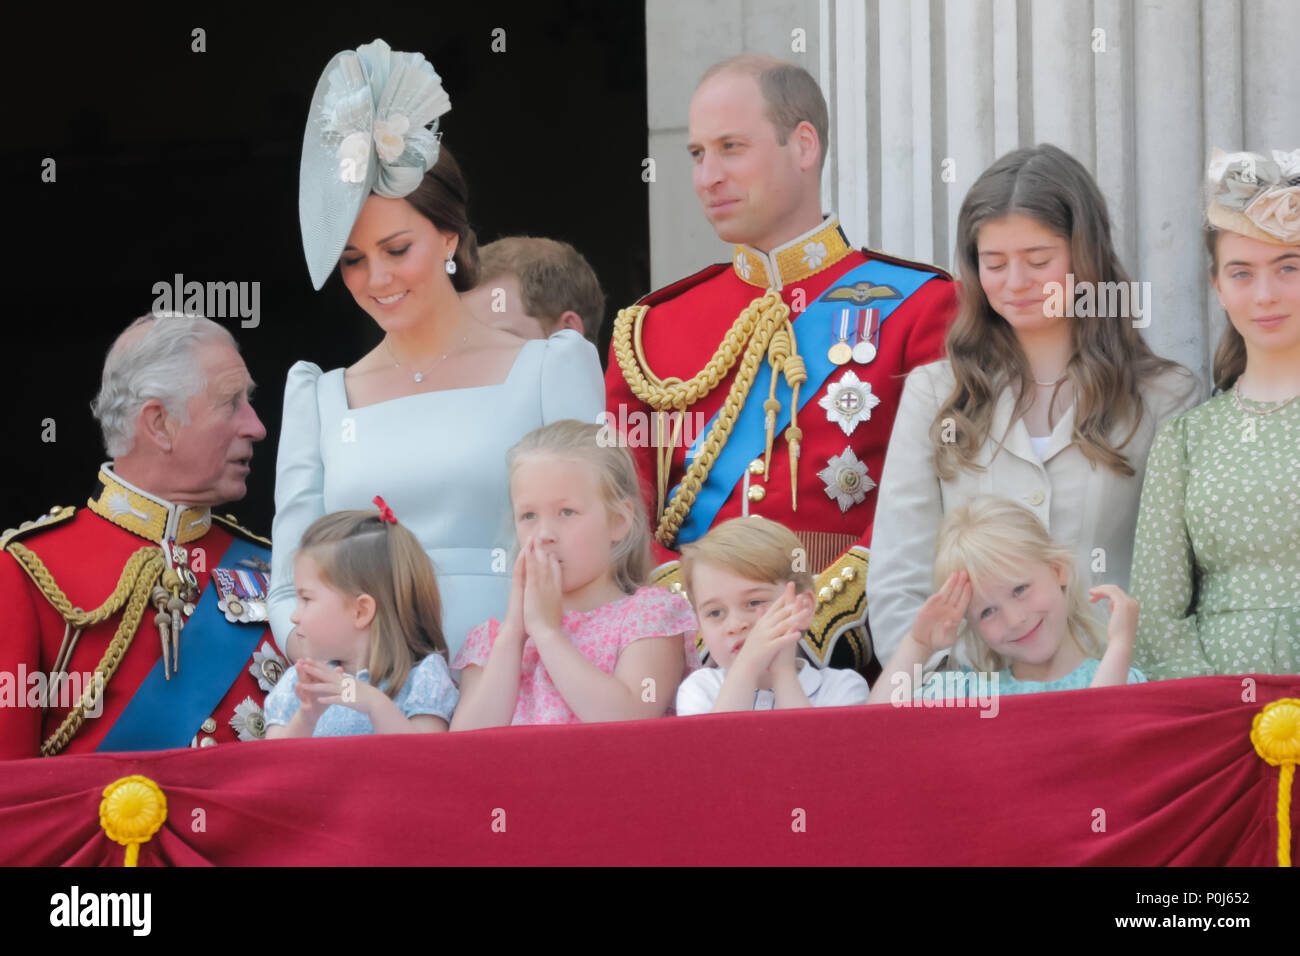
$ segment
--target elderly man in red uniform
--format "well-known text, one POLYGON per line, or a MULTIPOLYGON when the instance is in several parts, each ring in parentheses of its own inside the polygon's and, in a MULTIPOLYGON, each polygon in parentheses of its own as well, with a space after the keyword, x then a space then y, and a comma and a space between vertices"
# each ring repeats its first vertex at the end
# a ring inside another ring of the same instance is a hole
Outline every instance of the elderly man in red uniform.
POLYGON ((803 646, 813 663, 874 671, 866 621, 864 583, 879 477, 904 377, 912 368, 941 358, 946 330, 956 310, 954 283, 941 269, 851 247, 834 216, 821 213, 820 184, 828 132, 827 105, 814 79, 803 69, 766 56, 742 56, 721 62, 706 72, 689 106, 689 145, 697 196, 718 237, 735 245, 731 263, 715 265, 648 296, 617 316, 607 377, 607 421, 638 458, 657 544, 656 582, 677 588, 674 549, 728 518, 756 514, 783 523, 798 535, 805 549, 791 558, 819 577, 818 611, 803 646))
POLYGON ((218 324, 196 316, 148 316, 140 318, 119 336, 107 356, 101 390, 94 406, 112 462, 102 465, 86 509, 59 508, 0 537, 5 553, 0 559, 0 759, 104 751, 153 750, 264 736, 261 702, 285 666, 269 641, 264 602, 270 545, 210 509, 245 496, 253 443, 265 437, 265 429, 249 402, 253 385, 232 336, 218 324))

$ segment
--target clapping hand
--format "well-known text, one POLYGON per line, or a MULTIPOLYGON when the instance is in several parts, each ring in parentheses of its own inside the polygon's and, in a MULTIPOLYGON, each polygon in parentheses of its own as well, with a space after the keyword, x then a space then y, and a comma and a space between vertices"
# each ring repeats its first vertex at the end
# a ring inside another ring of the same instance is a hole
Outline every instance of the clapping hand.
POLYGON ((968 572, 958 571, 952 573, 939 591, 930 597, 919 611, 912 627, 911 636, 916 643, 930 653, 950 648, 955 644, 959 626, 973 596, 973 589, 968 572))
POLYGON ((520 550, 513 567, 510 595, 506 615, 499 633, 515 635, 522 644, 524 637, 524 614, 527 573, 527 559, 528 548, 525 544, 520 550))
POLYGON ((373 690, 370 686, 345 673, 341 666, 331 667, 315 660, 306 659, 298 662, 299 681, 295 690, 304 707, 309 706, 322 712, 328 706, 339 704, 368 714, 368 692, 373 690))
POLYGON ((524 563, 523 614, 523 627, 527 635, 535 640, 541 635, 562 632, 562 571, 556 555, 542 549, 533 537, 524 548, 520 556, 524 563))
POLYGON ((808 592, 796 595, 794 583, 788 583, 783 593, 755 623, 745 637, 736 655, 733 665, 747 670, 757 677, 770 676, 772 670, 794 669, 795 649, 804 629, 811 624, 814 609, 812 595, 808 592))

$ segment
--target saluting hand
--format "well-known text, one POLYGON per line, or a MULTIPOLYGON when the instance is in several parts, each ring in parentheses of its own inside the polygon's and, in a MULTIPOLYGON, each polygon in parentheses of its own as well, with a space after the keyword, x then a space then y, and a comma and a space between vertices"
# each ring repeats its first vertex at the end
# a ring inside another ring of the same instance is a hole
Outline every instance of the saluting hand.
POLYGON ((912 627, 911 637, 917 644, 931 653, 952 647, 956 642, 959 625, 973 596, 973 588, 967 571, 958 571, 952 573, 939 591, 930 597, 919 611, 912 627))

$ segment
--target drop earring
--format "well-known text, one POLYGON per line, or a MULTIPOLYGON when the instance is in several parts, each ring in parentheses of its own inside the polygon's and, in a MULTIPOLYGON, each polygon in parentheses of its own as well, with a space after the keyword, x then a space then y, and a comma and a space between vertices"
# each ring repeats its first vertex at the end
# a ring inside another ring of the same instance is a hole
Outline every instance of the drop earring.
POLYGON ((454 253, 449 253, 445 265, 446 273, 453 276, 457 270, 457 266, 453 258, 454 253))

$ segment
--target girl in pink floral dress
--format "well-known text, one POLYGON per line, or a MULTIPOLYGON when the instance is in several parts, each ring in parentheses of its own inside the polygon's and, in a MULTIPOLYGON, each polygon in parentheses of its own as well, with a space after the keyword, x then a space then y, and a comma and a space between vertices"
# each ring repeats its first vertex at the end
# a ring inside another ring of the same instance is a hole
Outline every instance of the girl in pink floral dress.
POLYGON ((626 449, 602 444, 600 427, 566 419, 532 431, 510 450, 507 460, 513 516, 519 548, 505 622, 493 618, 471 629, 451 666, 460 672, 460 701, 451 724, 452 731, 515 724, 546 724, 650 718, 664 716, 685 673, 699 664, 694 651, 695 620, 689 604, 681 596, 659 588, 640 587, 649 570, 649 533, 633 461, 626 449))

